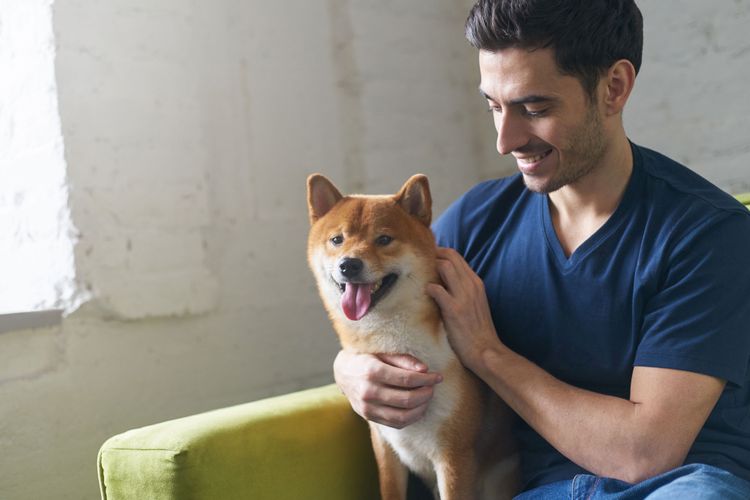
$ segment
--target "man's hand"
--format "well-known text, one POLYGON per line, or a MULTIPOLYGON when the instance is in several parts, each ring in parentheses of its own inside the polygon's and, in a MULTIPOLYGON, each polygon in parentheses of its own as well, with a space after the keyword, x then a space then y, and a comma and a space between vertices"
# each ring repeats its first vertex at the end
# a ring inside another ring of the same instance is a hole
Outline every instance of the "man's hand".
POLYGON ((440 247, 437 252, 437 268, 444 285, 429 284, 425 290, 435 300, 440 308, 450 343, 460 360, 470 369, 479 362, 483 351, 488 348, 496 348, 502 345, 496 333, 487 300, 484 284, 459 253, 452 249, 440 247))
POLYGON ((334 361, 334 374, 337 385, 347 397, 355 412, 367 420, 399 429, 408 426, 421 418, 426 411, 433 395, 434 385, 442 381, 442 375, 428 371, 428 367, 414 357, 404 354, 362 354, 341 350, 334 361))

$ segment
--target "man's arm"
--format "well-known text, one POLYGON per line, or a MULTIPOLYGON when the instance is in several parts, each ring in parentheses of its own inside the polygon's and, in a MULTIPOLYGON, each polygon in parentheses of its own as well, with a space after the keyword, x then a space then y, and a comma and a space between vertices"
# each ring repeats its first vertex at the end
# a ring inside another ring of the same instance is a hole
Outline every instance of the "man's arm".
POLYGON ((451 344, 463 363, 481 378, 533 428, 554 447, 573 462, 595 474, 634 483, 681 465, 696 437, 722 392, 725 382, 714 377, 683 371, 641 367, 633 369, 630 400, 594 393, 563 383, 501 343, 494 328, 482 281, 456 251, 440 248, 438 266, 444 285, 429 285, 427 290, 440 306, 451 344))

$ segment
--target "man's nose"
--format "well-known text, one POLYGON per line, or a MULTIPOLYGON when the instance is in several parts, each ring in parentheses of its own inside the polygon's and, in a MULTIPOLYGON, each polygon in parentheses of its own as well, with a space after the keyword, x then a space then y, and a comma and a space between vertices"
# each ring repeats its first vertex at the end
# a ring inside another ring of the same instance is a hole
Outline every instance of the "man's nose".
POLYGON ((509 113, 496 114, 494 121, 497 133, 497 138, 496 147, 498 152, 502 155, 508 154, 515 150, 520 148, 528 143, 528 138, 523 121, 516 119, 509 113))
POLYGON ((339 268, 343 276, 347 278, 352 279, 356 277, 360 274, 363 269, 364 265, 362 259, 352 258, 343 258, 339 264, 339 268))

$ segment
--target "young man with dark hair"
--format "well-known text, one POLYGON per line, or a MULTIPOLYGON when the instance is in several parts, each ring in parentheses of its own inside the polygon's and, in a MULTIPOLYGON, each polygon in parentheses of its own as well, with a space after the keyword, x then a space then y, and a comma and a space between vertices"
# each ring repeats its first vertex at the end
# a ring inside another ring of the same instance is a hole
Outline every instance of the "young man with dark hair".
MULTIPOLYGON (((750 379, 750 213, 734 199, 683 166, 655 152, 629 142, 621 118, 641 62, 643 20, 633 0, 480 0, 472 9, 466 24, 467 39, 479 50, 480 90, 493 114, 499 154, 513 154, 520 172, 512 177, 480 183, 454 203, 433 226, 440 246, 438 266, 443 283, 426 290, 440 306, 451 343, 461 360, 518 413, 524 492, 520 498, 661 498, 750 499, 750 379)), ((342 351, 334 364, 336 379, 358 413, 369 419, 400 428, 422 417, 440 376, 407 355, 361 356, 342 351)))

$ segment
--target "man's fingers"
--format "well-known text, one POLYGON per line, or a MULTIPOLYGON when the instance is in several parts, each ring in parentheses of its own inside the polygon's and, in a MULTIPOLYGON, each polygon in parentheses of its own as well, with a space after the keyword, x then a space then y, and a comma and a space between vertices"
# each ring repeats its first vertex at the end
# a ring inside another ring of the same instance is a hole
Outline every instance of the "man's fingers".
POLYGON ((370 375, 369 380, 379 384, 391 386, 398 388, 409 389, 426 386, 431 386, 442 381, 442 377, 439 373, 431 372, 424 373, 411 370, 406 370, 388 365, 384 365, 375 369, 370 375))
MULTIPOLYGON (((444 284, 445 291, 451 296, 456 298, 463 297, 473 301, 478 294, 485 295, 484 283, 459 253, 452 249, 448 248, 438 248, 437 270, 444 284)), ((447 304, 446 297, 442 297, 431 294, 441 307, 445 311, 447 304)))
POLYGON ((446 289, 453 295, 460 295, 462 286, 460 274, 458 272, 456 266, 452 261, 445 259, 439 259, 437 261, 437 271, 446 289))
POLYGON ((423 405, 415 408, 406 410, 385 406, 366 406, 361 414, 365 419, 394 428, 401 429, 419 420, 423 416, 427 409, 427 405, 423 405))
POLYGON ((363 402, 370 405, 387 407, 410 410, 423 406, 430 401, 433 395, 433 386, 425 386, 409 390, 405 390, 389 387, 383 387, 371 388, 365 391, 362 398, 363 402))
POLYGON ((428 372, 428 367, 422 362, 411 356, 403 354, 380 354, 375 356, 384 363, 376 367, 371 371, 369 379, 373 382, 398 388, 411 389, 424 386, 430 386, 442 381, 442 376, 438 373, 432 372, 428 372))
POLYGON ((430 283, 426 285, 425 291, 429 295, 437 302, 441 309, 444 309, 452 298, 448 291, 442 286, 438 284, 430 283))
POLYGON ((446 248, 439 248, 437 257, 437 270, 446 290, 452 295, 457 297, 465 295, 470 291, 474 285, 473 280, 475 273, 461 255, 452 249, 446 248))
POLYGON ((427 372, 428 367, 418 359, 408 354, 386 354, 378 354, 377 357, 386 363, 396 367, 408 370, 423 372, 427 372))
POLYGON ((452 248, 438 247, 437 256, 438 258, 438 262, 450 263, 454 271, 457 275, 470 275, 475 273, 466 261, 462 255, 452 248))
POLYGON ((452 264, 458 268, 464 261, 463 257, 457 252, 453 249, 450 248, 438 247, 436 256, 437 256, 438 261, 443 261, 448 262, 452 264))

